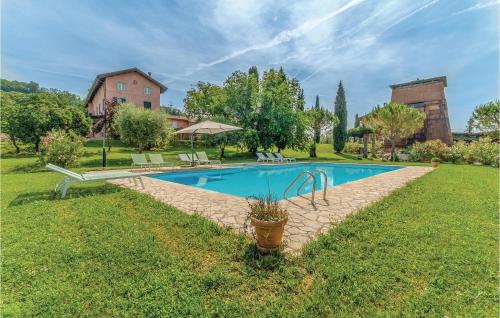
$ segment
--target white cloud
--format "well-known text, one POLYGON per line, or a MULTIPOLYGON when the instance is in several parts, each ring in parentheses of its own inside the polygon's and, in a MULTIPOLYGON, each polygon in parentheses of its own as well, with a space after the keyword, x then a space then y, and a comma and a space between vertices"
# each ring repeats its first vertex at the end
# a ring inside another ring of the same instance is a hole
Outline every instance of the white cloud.
POLYGON ((459 11, 453 13, 452 15, 457 15, 469 12, 478 10, 492 6, 497 6, 500 4, 500 0, 496 0, 498 1, 494 1, 482 3, 478 3, 473 6, 469 7, 459 11))
POLYGON ((269 49, 297 38, 301 37, 327 21, 349 9, 358 5, 365 0, 351 0, 346 4, 334 10, 323 16, 307 20, 295 28, 283 30, 280 32, 270 40, 265 42, 249 46, 242 49, 236 50, 224 56, 206 63, 199 63, 196 67, 188 69, 184 75, 184 76, 188 76, 205 68, 211 67, 230 60, 248 53, 254 51, 269 49))

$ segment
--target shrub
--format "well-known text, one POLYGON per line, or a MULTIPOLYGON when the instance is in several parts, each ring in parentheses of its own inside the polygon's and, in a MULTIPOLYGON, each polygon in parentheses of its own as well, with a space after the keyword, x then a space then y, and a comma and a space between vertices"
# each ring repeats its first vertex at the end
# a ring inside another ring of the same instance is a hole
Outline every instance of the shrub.
POLYGON ((439 162, 437 163, 441 162, 441 159, 437 157, 433 157, 432 159, 431 157, 431 162, 439 162))
POLYGON ((84 152, 84 148, 83 143, 84 139, 71 131, 67 133, 63 131, 53 131, 41 138, 41 145, 39 155, 42 163, 51 163, 63 167, 70 167, 77 166, 80 158, 84 152))
POLYGON ((470 150, 468 145, 463 141, 459 141, 454 144, 450 147, 449 148, 448 156, 448 160, 452 162, 453 163, 459 163, 463 162, 465 163, 469 163, 470 157, 470 150))
POLYGON ((363 145, 359 143, 350 141, 345 143, 343 151, 345 153, 349 153, 358 154, 361 148, 363 148, 363 145))
POLYGON ((499 143, 492 143, 490 138, 482 138, 478 141, 473 142, 469 145, 470 151, 470 155, 469 162, 473 163, 477 162, 486 165, 492 165, 498 168, 499 164, 499 143))
POLYGON ((119 134, 122 141, 127 144, 136 147, 140 152, 154 148, 165 148, 174 136, 174 131, 169 122, 166 116, 163 112, 157 111, 146 110, 139 108, 132 104, 122 104, 119 110, 114 124, 119 134))
MULTIPOLYGON (((376 140, 375 143, 375 151, 378 152, 382 150, 383 146, 383 142, 379 140, 376 140)), ((371 144, 370 142, 368 146, 369 152, 373 151, 372 150, 371 144)))
POLYGON ((448 154, 449 150, 448 147, 445 143, 440 140, 430 140, 422 143, 416 141, 411 147, 409 152, 411 161, 429 161, 433 157, 437 157, 446 162, 448 158, 448 154))

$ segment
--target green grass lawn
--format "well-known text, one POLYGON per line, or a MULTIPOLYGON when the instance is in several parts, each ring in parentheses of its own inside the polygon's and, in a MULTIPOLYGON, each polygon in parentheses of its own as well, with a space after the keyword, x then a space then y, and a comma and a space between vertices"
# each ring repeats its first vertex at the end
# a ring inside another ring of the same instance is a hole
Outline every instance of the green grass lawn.
MULTIPOLYGON (((71 189, 66 200, 56 199, 52 191, 60 176, 39 167, 32 155, 16 156, 3 151, 2 166, 2 317, 50 316, 221 316, 321 317, 326 316, 449 316, 498 316, 498 193, 499 170, 488 167, 445 164, 336 226, 323 236, 307 245, 302 255, 286 258, 274 256, 259 257, 249 239, 198 216, 191 216, 133 191, 102 183, 80 185, 71 189)), ((109 155, 109 165, 114 168, 129 166, 130 149, 117 145, 109 155)), ((99 144, 90 144, 79 170, 91 170, 100 166, 99 144)), ((366 162, 331 153, 327 145, 321 145, 318 159, 339 162, 366 162)), ((228 161, 256 160, 228 148, 228 161)), ((168 150, 166 159, 174 160, 175 154, 187 150, 186 146, 168 150)), ((285 154, 305 158, 306 153, 286 152, 285 154)), ((208 149, 209 155, 216 153, 216 149, 208 149)))

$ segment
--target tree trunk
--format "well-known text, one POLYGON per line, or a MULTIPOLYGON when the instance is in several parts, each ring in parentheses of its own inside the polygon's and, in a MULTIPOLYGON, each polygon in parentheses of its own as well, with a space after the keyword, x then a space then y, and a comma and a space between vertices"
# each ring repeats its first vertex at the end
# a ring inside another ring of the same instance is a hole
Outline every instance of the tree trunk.
POLYGON ((225 152, 225 142, 221 142, 220 146, 219 144, 220 150, 220 158, 221 160, 224 156, 225 152))
POLYGON ((376 138, 375 134, 371 134, 371 139, 372 157, 376 158, 376 138))
POLYGON ((309 152, 309 154, 311 158, 315 158, 317 157, 316 150, 316 144, 317 143, 313 142, 310 147, 309 152))
POLYGON ((369 135, 365 134, 363 136, 363 157, 366 158, 368 157, 368 136, 369 135))
POLYGON ((39 138, 35 143, 34 150, 35 152, 39 152, 39 148, 40 140, 39 138))
POLYGON ((391 139, 391 161, 395 161, 395 140, 393 139, 391 139))
POLYGON ((20 153, 20 149, 16 142, 16 140, 14 136, 9 135, 9 138, 11 142, 15 148, 16 149, 16 153, 20 153))
POLYGON ((321 135, 320 129, 316 128, 314 132, 314 139, 315 143, 320 143, 320 139, 321 135))

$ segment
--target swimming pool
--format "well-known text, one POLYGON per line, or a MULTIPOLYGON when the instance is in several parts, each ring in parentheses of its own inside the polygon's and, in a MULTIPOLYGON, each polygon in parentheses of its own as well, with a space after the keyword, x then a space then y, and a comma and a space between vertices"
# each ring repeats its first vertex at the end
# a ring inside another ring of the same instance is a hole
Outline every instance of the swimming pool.
MULTIPOLYGON (((221 169, 208 169, 177 172, 168 172, 149 176, 158 179, 204 189, 228 194, 246 198, 252 196, 263 196, 271 192, 276 199, 283 199, 283 192, 302 171, 322 170, 327 174, 328 187, 361 179, 402 168, 398 166, 343 164, 322 163, 300 163, 296 164, 268 165, 244 165, 221 169)), ((317 190, 323 189, 324 177, 317 173, 317 190)), ((294 197, 301 182, 300 180, 288 193, 288 198, 294 197)), ((301 189, 300 194, 310 193, 312 189, 312 181, 301 189)))

